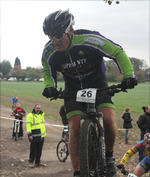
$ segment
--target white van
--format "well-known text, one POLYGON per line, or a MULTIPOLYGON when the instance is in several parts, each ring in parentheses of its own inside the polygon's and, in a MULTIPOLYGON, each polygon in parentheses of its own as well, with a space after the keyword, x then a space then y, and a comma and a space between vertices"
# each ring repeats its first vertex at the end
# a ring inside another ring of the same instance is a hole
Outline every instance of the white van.
POLYGON ((10 81, 17 81, 17 78, 15 77, 11 77, 7 80, 10 81))

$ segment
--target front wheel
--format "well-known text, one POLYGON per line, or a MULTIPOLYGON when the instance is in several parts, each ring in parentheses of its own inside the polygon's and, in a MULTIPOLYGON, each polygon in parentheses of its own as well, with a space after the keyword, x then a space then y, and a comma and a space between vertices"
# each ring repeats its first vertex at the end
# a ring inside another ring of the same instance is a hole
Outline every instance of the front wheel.
POLYGON ((64 140, 63 139, 58 143, 56 151, 57 155, 57 156, 60 162, 65 162, 68 156, 69 156, 68 143, 64 140))
POLYGON ((89 177, 93 176, 94 177, 98 177, 98 165, 99 167, 98 160, 99 154, 98 143, 96 129, 94 124, 91 120, 87 119, 82 123, 82 126, 80 130, 80 140, 79 147, 80 165, 80 173, 81 177, 89 177))
POLYGON ((15 141, 17 141, 19 136, 18 127, 19 126, 17 122, 16 124, 16 128, 15 137, 15 141))

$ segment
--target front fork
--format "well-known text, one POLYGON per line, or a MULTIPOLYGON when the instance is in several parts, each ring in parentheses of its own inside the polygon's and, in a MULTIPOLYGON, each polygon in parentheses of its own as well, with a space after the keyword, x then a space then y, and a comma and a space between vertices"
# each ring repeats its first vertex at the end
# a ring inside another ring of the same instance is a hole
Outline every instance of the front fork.
POLYGON ((19 133, 20 123, 20 121, 19 120, 15 120, 15 125, 14 132, 17 133, 15 132, 19 133), (17 127, 17 125, 18 125, 18 126, 17 127))
POLYGON ((98 158, 102 160, 99 161, 99 168, 100 172, 99 170, 100 176, 101 174, 105 174, 107 173, 106 158, 106 154, 105 141, 104 132, 103 119, 103 115, 100 111, 97 115, 98 119, 97 121, 98 131, 98 136, 99 150, 100 150, 99 153, 100 157, 98 158))
MULTIPOLYGON (((96 117, 99 119, 94 118, 93 122, 95 123, 95 127, 97 132, 98 144, 99 149, 98 158, 99 174, 100 176, 108 174, 107 173, 106 157, 105 139, 104 134, 103 118, 103 114, 100 112, 93 117, 96 117)), ((86 118, 88 118, 87 114, 82 114, 80 118, 80 126, 81 128, 82 124, 86 118)))

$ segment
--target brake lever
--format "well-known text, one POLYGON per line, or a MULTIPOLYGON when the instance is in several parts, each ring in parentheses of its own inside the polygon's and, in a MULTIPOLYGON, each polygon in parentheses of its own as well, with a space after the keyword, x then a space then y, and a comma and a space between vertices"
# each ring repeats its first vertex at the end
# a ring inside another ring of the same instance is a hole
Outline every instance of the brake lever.
POLYGON ((127 175, 130 173, 126 170, 124 168, 121 172, 122 174, 127 175))

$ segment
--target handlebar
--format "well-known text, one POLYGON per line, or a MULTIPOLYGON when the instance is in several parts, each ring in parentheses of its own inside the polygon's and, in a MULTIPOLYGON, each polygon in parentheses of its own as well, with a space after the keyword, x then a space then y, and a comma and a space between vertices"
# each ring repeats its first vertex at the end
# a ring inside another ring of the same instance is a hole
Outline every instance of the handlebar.
POLYGON ((121 172, 122 174, 127 175, 130 173, 126 170, 124 168, 121 172))
MULTIPOLYGON (((101 94, 109 94, 110 96, 114 96, 116 92, 117 93, 122 92, 127 92, 127 90, 122 88, 122 85, 120 84, 116 84, 118 85, 112 85, 106 88, 97 88, 97 92, 101 94)), ((77 91, 66 91, 61 89, 63 88, 60 88, 58 96, 50 99, 52 102, 52 100, 60 98, 61 99, 68 98, 72 97, 70 98, 75 98, 77 91)))
POLYGON ((120 171, 122 174, 127 175, 130 173, 124 168, 124 165, 121 169, 118 164, 117 167, 120 171))

